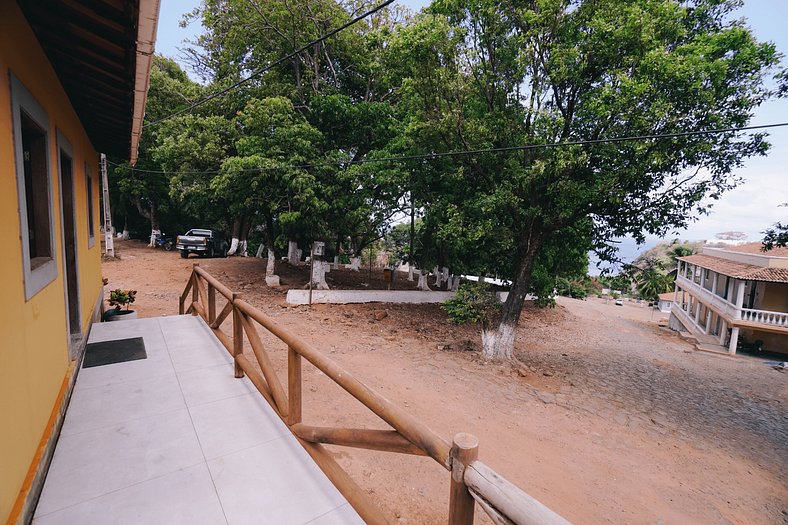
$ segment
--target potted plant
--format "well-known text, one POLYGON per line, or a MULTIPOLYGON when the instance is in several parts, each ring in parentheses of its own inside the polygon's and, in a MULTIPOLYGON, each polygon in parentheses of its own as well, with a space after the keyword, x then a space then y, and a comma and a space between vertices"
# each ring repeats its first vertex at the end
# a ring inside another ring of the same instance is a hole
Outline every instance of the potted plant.
POLYGON ((110 291, 109 306, 114 308, 106 311, 104 315, 104 321, 114 321, 130 319, 137 319, 136 311, 129 309, 129 305, 135 301, 136 291, 132 290, 115 289, 110 291))

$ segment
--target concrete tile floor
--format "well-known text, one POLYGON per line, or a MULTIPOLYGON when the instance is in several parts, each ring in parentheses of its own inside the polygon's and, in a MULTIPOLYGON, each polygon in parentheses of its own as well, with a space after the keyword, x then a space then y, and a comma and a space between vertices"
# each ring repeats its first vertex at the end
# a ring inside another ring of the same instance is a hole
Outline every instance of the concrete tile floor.
POLYGON ((88 342, 95 342, 143 336, 148 359, 81 369, 33 522, 37 525, 70 524, 294 524, 340 525, 364 523, 306 453, 248 380, 233 378, 232 359, 199 317, 175 316, 95 324, 88 342))

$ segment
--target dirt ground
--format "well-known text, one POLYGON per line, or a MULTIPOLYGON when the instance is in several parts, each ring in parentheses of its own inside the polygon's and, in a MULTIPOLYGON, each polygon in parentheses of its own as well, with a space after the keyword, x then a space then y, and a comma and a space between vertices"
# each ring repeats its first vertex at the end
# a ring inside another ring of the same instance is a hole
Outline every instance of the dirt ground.
MULTIPOLYGON (((121 259, 104 262, 103 275, 110 280, 106 289, 129 288, 139 290, 134 308, 143 316, 175 315, 193 264, 199 262, 203 268, 296 335, 326 353, 362 381, 408 411, 448 440, 457 432, 470 432, 480 437, 479 459, 575 524, 788 524, 788 402, 787 374, 773 369, 757 358, 728 359, 698 352, 658 324, 665 316, 630 302, 619 308, 602 300, 582 301, 560 298, 556 309, 525 308, 519 327, 516 365, 491 365, 478 359, 479 335, 476 326, 452 326, 438 305, 316 305, 312 307, 288 307, 284 301, 287 288, 304 285, 308 270, 276 263, 283 286, 277 290, 264 286, 265 260, 252 258, 182 259, 174 252, 150 249, 136 240, 115 244, 121 259), (375 314, 383 310, 388 314, 379 321, 375 314)), ((431 459, 335 447, 331 449, 347 471, 397 523, 420 524, 446 523, 449 474, 431 459)), ((304 423, 320 425, 385 428, 383 423, 313 367, 304 367, 304 423)), ((332 288, 385 288, 381 270, 370 281, 368 271, 332 270, 326 278, 332 288)), ((283 379, 286 375, 286 347, 270 336, 263 338, 283 379)), ((396 288, 414 287, 398 273, 396 288)))

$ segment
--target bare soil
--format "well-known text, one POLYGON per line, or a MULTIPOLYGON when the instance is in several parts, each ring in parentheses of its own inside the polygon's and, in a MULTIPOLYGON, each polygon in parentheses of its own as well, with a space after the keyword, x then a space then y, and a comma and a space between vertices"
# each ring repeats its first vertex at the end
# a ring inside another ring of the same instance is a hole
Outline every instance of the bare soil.
MULTIPOLYGON (((480 438, 480 459, 575 524, 788 524, 788 421, 786 375, 755 358, 728 359, 693 351, 691 346, 660 326, 665 316, 631 302, 620 308, 602 300, 581 301, 559 298, 557 308, 542 310, 525 306, 516 342, 518 364, 489 364, 478 358, 479 335, 477 326, 452 326, 438 305, 321 305, 289 308, 284 301, 287 288, 304 286, 308 269, 276 263, 283 287, 275 289, 264 286, 265 260, 250 258, 181 260, 178 253, 152 249, 135 240, 115 244, 121 259, 105 261, 102 270, 110 288, 138 289, 136 309, 141 316, 175 315, 193 264, 197 263, 265 313, 332 358, 372 388, 406 409, 449 441, 456 432, 471 432, 480 438)), ((399 523, 437 524, 446 522, 449 475, 431 459, 334 447, 332 451, 351 476, 399 523)), ((313 367, 304 367, 304 421, 309 424, 355 427, 387 428, 382 422, 313 367)), ((382 271, 331 270, 326 279, 333 288, 385 289, 382 271)), ((287 371, 285 346, 270 336, 263 338, 283 379, 287 371)), ((396 289, 414 289, 403 274, 397 274, 396 289)))

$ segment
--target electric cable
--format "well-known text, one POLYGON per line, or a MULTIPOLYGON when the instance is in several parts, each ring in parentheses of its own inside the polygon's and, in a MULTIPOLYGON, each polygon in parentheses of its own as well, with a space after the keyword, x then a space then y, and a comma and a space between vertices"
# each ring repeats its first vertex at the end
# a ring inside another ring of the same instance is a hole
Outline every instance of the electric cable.
MULTIPOLYGON (((280 167, 262 168, 252 168, 241 170, 243 172, 258 172, 282 169, 305 169, 332 166, 346 166, 360 164, 394 162, 429 159, 491 153, 531 150, 532 149, 625 142, 715 134, 756 130, 788 126, 788 122, 776 123, 743 127, 668 133, 569 141, 562 141, 550 143, 503 147, 430 153, 424 154, 395 156, 354 160, 346 160, 328 161, 298 165, 285 165, 280 167)), ((218 170, 206 171, 179 171, 147 170, 134 168, 138 173, 163 174, 176 173, 184 175, 208 175, 222 173, 218 170)), ((124 165, 108 161, 111 165, 118 166, 124 165)))

